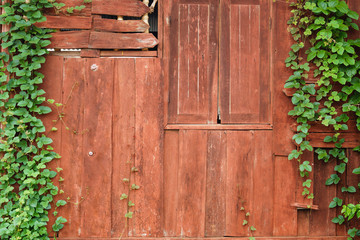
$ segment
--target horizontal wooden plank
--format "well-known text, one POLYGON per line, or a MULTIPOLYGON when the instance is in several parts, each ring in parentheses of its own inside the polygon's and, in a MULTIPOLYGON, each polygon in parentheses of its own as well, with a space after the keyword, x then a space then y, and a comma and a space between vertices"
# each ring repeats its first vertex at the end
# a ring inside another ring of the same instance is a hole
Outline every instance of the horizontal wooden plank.
POLYGON ((100 57, 100 50, 96 49, 82 49, 80 55, 80 57, 85 58, 96 58, 100 57))
POLYGON ((91 3, 84 3, 84 0, 56 0, 57 3, 63 3, 66 5, 59 10, 52 8, 45 9, 44 13, 47 15, 62 15, 69 16, 68 9, 69 8, 73 8, 77 6, 85 6, 85 8, 80 11, 76 10, 73 11, 73 13, 71 13, 71 16, 90 16, 91 14, 91 3))
MULTIPOLYGON (((256 237, 257 240, 347 240, 347 236, 310 236, 312 237, 307 236, 297 237, 285 236, 283 237, 256 237)), ((219 240, 247 240, 250 238, 248 237, 230 237, 232 238, 226 237, 204 238, 200 238, 194 237, 196 238, 186 238, 186 240, 200 240, 204 239, 219 240)), ((183 240, 184 238, 169 237, 165 238, 148 238, 147 236, 146 240, 183 240)), ((55 238, 58 240, 89 240, 89 238, 55 238)), ((119 238, 90 238, 93 240, 119 240, 119 238)), ((144 238, 127 238, 126 239, 125 237, 120 239, 124 240, 144 240, 144 238)))
MULTIPOLYGON (((328 133, 310 133, 309 137, 308 135, 308 140, 313 147, 330 148, 334 146, 334 144, 332 143, 325 143, 323 139, 327 136, 332 136, 332 134, 328 133)), ((343 147, 346 148, 354 148, 360 145, 360 134, 358 133, 341 133, 338 139, 345 138, 345 142, 343 143, 343 147)))
POLYGON ((93 24, 94 30, 100 31, 115 32, 144 32, 149 29, 150 26, 148 24, 141 20, 123 20, 121 21, 109 19, 95 18, 93 24))
POLYGON ((167 130, 187 129, 200 130, 272 130, 272 125, 266 124, 262 124, 246 125, 244 124, 240 125, 226 124, 207 124, 209 125, 203 124, 169 124, 164 128, 167 130))
POLYGON ((63 29, 91 29, 92 19, 91 17, 75 16, 56 16, 46 15, 47 21, 39 23, 36 23, 35 26, 42 28, 63 29))
POLYGON ((292 207, 296 207, 298 209, 304 209, 319 210, 319 206, 317 205, 307 205, 303 203, 298 203, 296 202, 291 204, 292 207))
POLYGON ((52 43, 47 47, 50 48, 60 48, 67 49, 76 48, 74 49, 83 48, 88 48, 89 42, 90 31, 66 31, 62 32, 56 32, 51 34, 52 36, 51 41, 52 43))
POLYGON ((152 48, 156 46, 159 42, 154 36, 153 34, 149 33, 134 33, 130 34, 122 33, 97 32, 96 32, 91 32, 90 37, 89 48, 112 49, 133 49, 152 48))
POLYGON ((92 3, 92 13, 95 14, 105 14, 110 15, 125 16, 129 16, 140 17, 149 12, 151 9, 141 2, 137 0, 121 0, 121 3, 119 3, 119 0, 106 0, 108 1, 100 0, 93 0, 92 3))

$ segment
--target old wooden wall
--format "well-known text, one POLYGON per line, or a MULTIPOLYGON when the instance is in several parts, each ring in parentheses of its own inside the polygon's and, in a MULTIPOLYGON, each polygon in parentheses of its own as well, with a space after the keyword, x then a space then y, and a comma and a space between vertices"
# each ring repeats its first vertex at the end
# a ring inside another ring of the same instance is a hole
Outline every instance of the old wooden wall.
MULTIPOLYGON (((285 68, 284 61, 292 43, 286 25, 290 10, 286 1, 257 0, 169 0, 159 2, 163 36, 159 40, 161 52, 158 57, 127 58, 94 58, 62 56, 49 56, 43 70, 46 77, 44 85, 48 96, 65 105, 58 110, 64 113, 63 121, 54 122, 58 117, 57 110, 45 119, 47 126, 57 126, 58 132, 48 134, 55 139, 54 148, 63 157, 51 166, 64 168, 60 175, 66 180, 59 185, 65 191, 59 198, 69 198, 69 204, 58 211, 69 221, 59 235, 60 239, 141 239, 181 239, 185 237, 192 239, 245 239, 252 235, 260 239, 345 239, 347 225, 340 227, 330 222, 340 211, 327 208, 333 197, 342 197, 341 186, 325 187, 325 181, 333 171, 335 160, 326 165, 314 158, 314 154, 307 152, 306 157, 316 168, 313 175, 315 199, 311 203, 302 197, 302 181, 298 176, 296 161, 287 161, 287 155, 294 147, 291 139, 294 132, 293 120, 286 115, 292 104, 282 86, 291 73, 285 68), (126 221, 124 216, 128 208, 126 200, 120 200, 121 194, 127 191, 122 179, 130 177, 140 186, 140 190, 132 191, 130 197, 135 204, 133 218, 126 221), (129 161, 134 163, 140 171, 129 176, 129 161), (308 204, 316 205, 313 209, 305 209, 308 204), (254 226, 256 231, 251 231, 249 226, 254 226)), ((315 147, 327 147, 322 143, 323 129, 315 127, 310 139, 315 147)), ((350 161, 347 172, 360 165, 360 156, 348 150, 350 161)), ((359 182, 359 177, 348 175, 343 177, 342 184, 349 185, 359 182)), ((349 148, 359 143, 358 136, 350 131, 351 140, 344 145, 349 148)), ((349 1, 351 8, 360 10, 360 3, 349 1)), ((355 194, 344 200, 359 200, 359 194, 355 194)))

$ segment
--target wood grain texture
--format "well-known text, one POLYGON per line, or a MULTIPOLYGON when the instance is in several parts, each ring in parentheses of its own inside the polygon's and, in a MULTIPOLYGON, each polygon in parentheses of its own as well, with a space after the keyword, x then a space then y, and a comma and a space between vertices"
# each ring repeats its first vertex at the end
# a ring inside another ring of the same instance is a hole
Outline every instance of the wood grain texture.
POLYGON ((178 190, 177 232, 177 236, 188 237, 204 237, 205 217, 206 180, 206 169, 207 147, 207 131, 187 130, 181 130, 179 133, 179 155, 178 190))
POLYGON ((86 128, 84 123, 85 95, 85 64, 83 59, 65 58, 64 61, 62 97, 64 106, 63 111, 65 115, 64 121, 66 125, 63 125, 61 151, 62 155, 61 164, 64 170, 62 174, 63 178, 66 179, 63 186, 64 194, 64 198, 70 198, 67 205, 66 205, 61 209, 62 215, 66 218, 68 222, 64 228, 59 234, 60 237, 80 237, 82 230, 81 226, 82 204, 79 204, 87 198, 87 191, 83 188, 84 176, 83 178, 84 164, 84 134, 74 134, 74 131, 81 132, 86 128))
POLYGON ((128 200, 120 200, 121 195, 124 193, 128 194, 129 191, 128 186, 123 180, 125 178, 130 179, 130 169, 135 160, 135 104, 136 100, 135 91, 135 81, 136 77, 135 68, 135 59, 116 59, 114 68, 113 109, 113 115, 112 124, 113 128, 112 141, 113 139, 112 148, 113 146, 112 185, 111 195, 112 201, 111 209, 112 223, 112 236, 117 237, 122 235, 127 237, 128 227, 125 226, 126 220, 124 216, 128 209, 128 200))
POLYGON ((163 198, 163 228, 165 237, 175 237, 177 229, 177 217, 178 195, 178 185, 179 157, 179 131, 165 131, 164 144, 164 170, 163 174, 164 182, 163 189, 164 193, 163 198))
POLYGON ((215 24, 218 20, 218 9, 216 0, 203 1, 201 5, 198 0, 190 4, 181 0, 176 0, 173 4, 172 12, 171 12, 170 43, 169 90, 170 88, 169 97, 169 123, 216 123, 217 111, 217 97, 218 55, 218 26, 215 24))
POLYGON ((76 16, 54 16, 49 15, 45 16, 47 20, 45 22, 37 23, 34 25, 41 28, 64 29, 90 29, 92 25, 92 18, 90 17, 76 16))
MULTIPOLYGON (((323 139, 327 136, 331 136, 334 134, 328 133, 310 133, 308 137, 308 140, 313 147, 327 148, 328 147, 329 148, 334 146, 334 143, 325 143, 323 139)), ((341 145, 345 148, 354 148, 359 145, 360 145, 360 137, 359 139, 360 134, 358 133, 343 133, 339 135, 339 139, 344 138, 345 142, 341 145)))
POLYGON ((76 48, 74 49, 83 48, 88 48, 89 46, 89 42, 90 32, 88 31, 66 31, 62 32, 58 32, 52 33, 51 44, 47 47, 50 48, 56 48, 60 49, 62 48, 67 49, 76 48))
POLYGON ((129 16, 140 17, 149 12, 150 11, 149 7, 148 7, 140 1, 136 0, 109 0, 105 1, 101 0, 93 0, 92 3, 92 13, 95 14, 103 14, 121 16, 129 16))
POLYGON ((55 8, 49 8, 45 9, 44 13, 47 15, 59 15, 59 14, 66 17, 69 16, 69 12, 68 14, 67 10, 69 8, 83 5, 86 7, 80 11, 76 10, 71 14, 71 16, 90 16, 91 14, 91 3, 84 4, 84 0, 58 0, 55 2, 59 3, 63 3, 66 5, 62 8, 61 8, 59 12, 57 12, 56 13, 55 8))
POLYGON ((326 186, 325 185, 326 180, 334 173, 334 168, 337 162, 333 160, 326 163, 322 161, 315 161, 313 172, 314 172, 314 200, 314 204, 319 206, 319 211, 312 211, 309 217, 310 221, 310 231, 309 235, 314 236, 336 236, 336 226, 331 221, 336 215, 336 209, 329 209, 328 207, 333 198, 336 196, 336 185, 326 186))
POLYGON ((153 34, 149 33, 134 33, 130 34, 122 33, 98 32, 90 32, 89 48, 108 49, 135 49, 152 48, 156 46, 159 42, 154 36, 153 34))
MULTIPOLYGON (((64 58, 55 56, 48 56, 46 59, 46 63, 41 69, 41 73, 44 74, 44 83, 40 85, 40 89, 44 89, 46 93, 43 95, 48 99, 54 99, 58 103, 63 102, 62 98, 63 70, 64 58)), ((57 120, 59 116, 55 105, 45 104, 52 108, 52 113, 40 116, 46 129, 46 135, 54 140, 51 145, 54 149, 54 152, 58 153, 61 157, 62 131, 63 127, 61 123, 58 121, 56 123, 52 120, 57 120), (58 130, 55 132, 50 130, 55 126, 58 130)), ((54 209, 54 205, 49 212, 49 216, 50 220, 48 224, 48 232, 53 235, 51 226, 53 225, 56 219, 53 215, 54 209)), ((54 170, 59 167, 61 167, 61 159, 54 159, 53 161, 47 164, 47 167, 54 170)), ((58 173, 56 177, 52 180, 61 190, 64 184, 57 182, 62 175, 62 173, 58 173)), ((58 195, 54 197, 55 204, 58 200, 62 199, 62 195, 58 195)))
POLYGON ((226 188, 227 144, 227 135, 225 131, 208 131, 207 150, 207 157, 206 188, 205 223, 205 237, 223 236, 225 235, 226 215, 225 217, 226 211, 226 188))
POLYGON ((144 32, 150 28, 148 24, 141 20, 125 20, 121 21, 108 19, 96 18, 95 18, 93 22, 93 26, 94 30, 98 31, 117 32, 144 32))
POLYGON ((270 112, 271 107, 270 92, 270 27, 269 23, 270 15, 270 8, 269 1, 264 0, 260 0, 258 5, 252 4, 248 4, 241 2, 226 0, 221 3, 222 19, 221 23, 220 70, 220 107, 222 123, 269 123, 271 119, 270 112))
POLYGON ((100 57, 100 50, 96 49, 81 49, 80 57, 83 58, 96 58, 100 57))
POLYGON ((289 161, 287 157, 275 156, 274 185, 274 207, 273 212, 274 216, 273 235, 276 236, 296 236, 297 230, 297 212, 296 208, 290 206, 291 203, 295 202, 295 197, 294 190, 296 187, 296 181, 298 174, 296 166, 296 161, 289 161))
POLYGON ((153 58, 143 59, 136 59, 136 76, 135 80, 136 88, 136 119, 135 132, 136 136, 135 143, 135 165, 140 171, 134 174, 135 183, 140 186, 139 190, 134 191, 135 207, 134 217, 131 219, 129 227, 129 235, 135 236, 162 237, 162 223, 161 219, 162 213, 162 189, 163 155, 162 102, 162 84, 160 72, 160 63, 159 59, 153 58))
POLYGON ((85 201, 81 203, 82 207, 81 216, 81 237, 111 237, 111 202, 112 154, 112 113, 114 65, 114 59, 99 59, 86 59, 84 67, 86 72, 85 85, 85 95, 84 122, 86 128, 83 141, 84 146, 82 156, 84 160, 83 179, 82 188, 88 190, 88 195, 85 201), (93 155, 89 154, 91 151, 93 155))
MULTIPOLYGON (((283 239, 290 240, 347 240, 347 236, 322 236, 318 237, 314 236, 308 237, 310 236, 303 236, 293 237, 290 236, 286 237, 256 237, 256 239, 263 240, 285 240, 283 239)), ((166 237, 164 238, 146 238, 148 240, 184 240, 184 238, 174 237, 175 238, 166 237)), ((63 240, 88 240, 88 238, 58 238, 56 239, 63 240)), ((250 238, 248 237, 232 237, 231 240, 247 240, 250 238)), ((227 240, 230 238, 228 237, 217 237, 213 238, 209 238, 212 240, 227 240)), ((99 240, 118 240, 118 238, 94 238, 92 239, 99 240)), ((131 237, 133 238, 122 238, 122 240, 143 240, 144 238, 135 238, 131 237)), ((189 240, 199 240, 202 238, 195 237, 191 237, 185 239, 189 240)))

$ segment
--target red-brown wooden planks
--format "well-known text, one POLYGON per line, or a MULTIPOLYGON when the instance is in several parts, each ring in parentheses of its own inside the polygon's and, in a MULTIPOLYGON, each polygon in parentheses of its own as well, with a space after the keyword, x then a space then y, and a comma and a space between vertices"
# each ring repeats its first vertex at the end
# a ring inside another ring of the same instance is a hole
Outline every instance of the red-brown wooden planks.
POLYGON ((34 24, 38 27, 43 28, 64 29, 90 29, 92 24, 92 18, 90 17, 74 16, 54 16, 48 15, 46 16, 47 20, 44 22, 34 24))
POLYGON ((220 93, 221 113, 222 123, 269 123, 271 119, 270 114, 271 105, 270 96, 270 29, 269 24, 270 14, 269 1, 263 0, 249 4, 249 1, 237 1, 225 0, 222 4, 221 10, 222 12, 221 27, 220 66, 220 93))
POLYGON ((274 177, 274 198, 273 207, 274 205, 273 214, 274 214, 273 233, 274 236, 296 236, 297 230, 297 212, 296 208, 290 206, 291 203, 295 202, 295 196, 294 191, 296 187, 296 181, 298 174, 296 166, 297 162, 295 161, 289 161, 287 157, 275 156, 274 177))
POLYGON ((60 214, 64 216, 68 222, 59 234, 60 237, 79 237, 82 231, 81 224, 81 217, 82 203, 87 197, 87 191, 82 187, 83 179, 83 169, 84 165, 83 150, 83 142, 84 134, 74 134, 74 131, 79 132, 84 131, 84 120, 83 116, 85 101, 84 103, 85 91, 85 67, 84 60, 72 58, 65 58, 64 63, 62 96, 63 102, 63 109, 65 116, 62 123, 62 147, 61 151, 62 155, 61 163, 63 170, 62 175, 64 179, 64 199, 69 197, 68 204, 63 207, 60 214))
POLYGON ((90 35, 89 48, 112 49, 133 49, 152 48, 156 46, 159 42, 154 36, 153 34, 149 33, 135 33, 131 34, 121 33, 97 32, 91 32, 90 35))
POLYGON ((269 131, 255 131, 250 133, 255 135, 253 145, 256 147, 252 157, 248 156, 252 162, 253 171, 252 208, 250 211, 251 217, 249 222, 249 226, 254 226, 257 230, 252 234, 255 236, 271 236, 273 231, 273 216, 273 206, 274 202, 273 199, 274 171, 272 155, 272 133, 269 131))
POLYGON ((58 32, 52 33, 51 44, 47 47, 50 48, 63 48, 67 49, 76 48, 88 48, 89 44, 90 31, 65 31, 63 32, 58 32))
POLYGON ((111 188, 112 166, 112 113, 113 91, 114 63, 114 59, 97 59, 87 59, 84 66, 86 73, 85 84, 84 89, 85 95, 84 99, 85 103, 83 117, 85 126, 83 143, 84 143, 82 155, 80 155, 84 160, 83 178, 82 189, 88 191, 88 195, 85 201, 82 202, 81 221, 81 237, 111 237, 111 188))
POLYGON ((238 131, 240 132, 229 131, 227 135, 227 176, 226 199, 226 231, 225 236, 249 236, 249 232, 248 229, 249 225, 243 226, 243 221, 247 219, 250 223, 248 224, 253 224, 253 214, 255 214, 252 210, 253 201, 252 197, 253 185, 253 169, 254 137, 254 132, 246 131, 247 132, 238 131), (246 216, 247 212, 251 213, 248 219, 246 216))
POLYGON ((225 212, 226 194, 226 180, 227 144, 226 131, 208 131, 207 154, 207 161, 206 184, 206 195, 205 218, 205 237, 224 236, 225 234, 225 229, 226 219, 225 212))
POLYGON ((217 86, 218 66, 217 61, 218 52, 217 48, 218 44, 218 26, 215 24, 218 20, 218 5, 216 0, 194 1, 190 3, 188 1, 176 0, 172 11, 172 22, 170 32, 170 43, 171 41, 170 56, 169 86, 170 90, 169 122, 174 123, 215 123, 217 112, 217 86))
MULTIPOLYGON (((346 187, 353 186, 357 189, 357 193, 346 194, 348 195, 346 201, 346 203, 358 204, 359 203, 360 195, 358 187, 357 187, 360 181, 360 175, 357 175, 352 173, 355 168, 359 168, 360 166, 360 154, 351 150, 349 150, 349 162, 347 168, 347 176, 346 187)), ((356 218, 356 215, 351 221, 348 227, 349 229, 355 227, 359 228, 360 222, 360 220, 356 218)))
MULTIPOLYGON (((256 239, 263 240, 285 240, 283 239, 290 240, 347 240, 347 236, 310 236, 312 237, 306 236, 300 236, 294 237, 288 236, 290 237, 256 237, 256 239)), ((180 237, 176 237, 172 238, 146 238, 146 240, 184 240, 184 238, 180 237)), ((59 240, 87 240, 90 238, 56 238, 59 240)), ((250 238, 248 237, 232 237, 229 239, 234 240, 247 240, 250 238)), ((133 238, 121 238, 121 240, 143 240, 144 238, 145 237, 140 237, 136 238, 132 237, 133 238)), ((209 238, 207 239, 216 240, 227 240, 230 238, 228 237, 215 237, 213 238, 209 238)), ((119 238, 93 238, 91 239, 98 240, 119 240, 119 238)), ((190 238, 186 238, 186 240, 201 240, 205 238, 192 237, 190 238)))
MULTIPOLYGON (((40 71, 45 75, 44 82, 40 87, 46 91, 46 94, 43 96, 49 99, 54 99, 58 103, 62 103, 62 89, 63 67, 64 58, 55 56, 48 56, 46 59, 46 64, 44 64, 40 71)), ((59 115, 56 109, 55 105, 48 105, 52 108, 52 112, 42 117, 42 120, 46 129, 47 136, 53 139, 53 143, 50 145, 55 149, 53 150, 61 156, 61 142, 62 124, 59 122, 52 122, 58 119, 59 115), (56 127, 59 129, 55 132, 51 131, 52 127, 56 127)), ((54 207, 49 212, 50 221, 48 225, 48 231, 52 237, 52 226, 56 218, 53 215, 54 207)), ((56 172, 56 167, 61 167, 61 159, 55 159, 50 163, 46 166, 56 172)), ((57 173, 59 174, 53 180, 57 186, 58 184, 59 189, 62 189, 62 183, 57 184, 57 182, 62 173, 57 173)), ((54 199, 55 204, 59 199, 65 199, 64 195, 57 195, 54 199)))
POLYGON ((123 21, 115 20, 98 18, 94 18, 93 24, 94 30, 100 31, 115 32, 144 32, 149 29, 150 26, 148 24, 141 20, 121 20, 123 21))
POLYGON ((127 231, 125 215, 128 208, 128 199, 120 200, 120 198, 123 193, 128 194, 129 190, 127 183, 123 182, 124 177, 130 179, 130 169, 135 160, 135 78, 135 59, 115 59, 114 76, 114 82, 113 113, 113 117, 112 121, 113 129, 112 141, 113 151, 113 163, 112 167, 113 171, 112 178, 112 189, 111 193, 112 203, 111 209, 112 225, 112 237, 127 236, 128 231, 127 231))
MULTIPOLYGON (((328 133, 310 133, 308 137, 308 140, 313 147, 322 147, 320 148, 333 147, 335 143, 325 143, 323 139, 327 136, 331 136, 334 134, 328 133)), ((360 145, 360 142, 359 133, 343 133, 339 135, 339 139, 344 138, 345 142, 341 145, 345 148, 354 148, 359 145, 360 145)))
POLYGON ((311 212, 310 217, 310 235, 315 236, 336 236, 336 225, 330 221, 336 216, 336 209, 329 209, 329 205, 333 198, 336 197, 336 185, 326 186, 325 185, 326 180, 334 173, 334 168, 336 164, 336 160, 332 160, 327 163, 316 159, 314 166, 314 183, 313 181, 314 189, 314 204, 319 206, 319 210, 311 212))
POLYGON ((291 35, 287 30, 287 22, 291 15, 291 9, 288 2, 281 1, 272 2, 273 9, 272 30, 272 55, 273 89, 273 123, 274 127, 273 136, 274 140, 273 143, 274 145, 273 150, 276 155, 288 155, 295 147, 291 139, 294 134, 291 130, 291 126, 294 122, 287 113, 292 109, 292 104, 290 99, 282 92, 285 82, 291 74, 291 71, 285 66, 284 62, 287 57, 290 48, 293 42, 291 35))
POLYGON ((121 16, 129 16, 140 17, 149 12, 150 8, 148 7, 140 1, 136 0, 109 0, 105 1, 101 0, 93 0, 92 3, 92 13, 95 14, 103 14, 121 16))
POLYGON ((59 3, 63 3, 66 5, 59 10, 57 10, 54 8, 56 7, 52 8, 45 9, 45 14, 48 15, 59 15, 59 14, 67 16, 70 14, 67 11, 67 9, 73 7, 80 6, 84 5, 86 7, 80 11, 76 10, 73 11, 73 13, 71 13, 71 16, 78 16, 76 15, 85 16, 90 16, 91 14, 91 4, 87 3, 85 5, 84 0, 58 0, 55 2, 59 3))
POLYGON ((163 174, 164 178, 163 187, 163 228, 165 237, 172 237, 176 236, 177 220, 178 193, 178 186, 179 152, 179 131, 165 131, 164 142, 164 167, 163 174))
POLYGON ((162 212, 162 195, 161 190, 162 188, 163 154, 162 103, 162 82, 160 76, 160 63, 159 59, 153 58, 136 59, 136 76, 135 80, 136 88, 136 121, 135 156, 135 165, 140 171, 134 174, 135 183, 140 186, 139 190, 134 191, 135 206, 135 210, 133 219, 131 219, 129 227, 129 234, 133 236, 139 236, 158 237, 162 235, 162 229, 160 216, 162 212))
POLYGON ((187 130, 181 130, 179 133, 179 159, 178 182, 177 232, 177 236, 190 237, 204 237, 205 217, 206 178, 207 138, 207 131, 187 130))

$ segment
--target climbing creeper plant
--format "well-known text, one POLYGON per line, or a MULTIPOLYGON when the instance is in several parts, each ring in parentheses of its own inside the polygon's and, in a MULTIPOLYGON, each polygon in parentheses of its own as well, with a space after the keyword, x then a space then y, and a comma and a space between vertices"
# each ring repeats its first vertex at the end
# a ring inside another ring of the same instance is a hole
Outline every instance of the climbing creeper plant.
MULTIPOLYGON (((327 185, 338 184, 341 179, 339 175, 345 172, 348 160, 343 144, 346 140, 342 137, 341 132, 348 130, 348 122, 350 118, 355 118, 357 130, 360 130, 360 61, 359 57, 360 39, 353 40, 348 38, 348 32, 352 29, 358 31, 360 27, 352 21, 360 16, 355 12, 350 10, 345 1, 339 0, 297 0, 290 3, 292 7, 292 15, 288 23, 290 32, 295 42, 292 46, 289 56, 286 60, 286 66, 292 69, 293 73, 286 82, 285 88, 292 88, 296 90, 291 99, 294 107, 288 114, 297 120, 297 133, 292 137, 298 147, 289 154, 289 160, 298 159, 300 174, 304 179, 304 188, 303 195, 310 199, 314 197, 310 190, 312 182, 307 178, 312 170, 310 162, 302 159, 303 151, 315 151, 307 139, 312 123, 319 123, 331 129, 333 133, 324 138, 324 142, 334 144, 331 149, 316 148, 316 152, 319 160, 327 162, 332 158, 337 159, 338 165, 334 167, 334 172, 325 183, 327 185), (309 81, 309 76, 316 79, 316 82, 309 81)), ((333 219, 334 223, 341 224, 354 218, 360 218, 360 199, 356 202, 347 202, 343 199, 335 197, 330 204, 330 208, 340 207, 342 214, 333 219)), ((359 191, 360 183, 356 186, 347 186, 342 188, 342 192, 352 194, 359 191)), ((360 229, 353 228, 348 231, 349 239, 360 235, 360 229)), ((360 174, 360 166, 352 172, 347 174, 360 174)), ((360 145, 352 150, 360 152, 360 145)))
MULTIPOLYGON (((48 53, 46 47, 50 44, 51 30, 38 28, 33 24, 47 20, 42 13, 43 9, 56 7, 54 0, 15 0, 7 1, 1 0, 3 13, 0 17, 0 24, 9 26, 9 30, 0 33, 1 47, 5 50, 0 53, 0 121, 1 125, 0 132, 0 157, 0 233, 1 239, 50 239, 46 227, 49 220, 48 214, 55 195, 59 192, 58 187, 54 185, 52 180, 62 168, 58 168, 56 172, 47 168, 47 164, 53 160, 60 157, 51 147, 52 139, 45 135, 45 128, 40 116, 51 112, 51 109, 43 104, 46 100, 44 96, 45 92, 39 86, 43 81, 44 76, 38 71, 45 60, 44 56, 48 53)), ((58 215, 52 230, 56 232, 63 228, 66 219, 58 215)), ((65 200, 60 200, 55 204, 57 209, 66 204, 65 200)), ((49 98, 48 103, 54 103, 49 98)), ((53 215, 57 215, 56 210, 53 215)))

